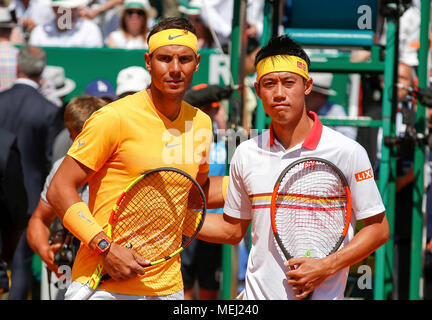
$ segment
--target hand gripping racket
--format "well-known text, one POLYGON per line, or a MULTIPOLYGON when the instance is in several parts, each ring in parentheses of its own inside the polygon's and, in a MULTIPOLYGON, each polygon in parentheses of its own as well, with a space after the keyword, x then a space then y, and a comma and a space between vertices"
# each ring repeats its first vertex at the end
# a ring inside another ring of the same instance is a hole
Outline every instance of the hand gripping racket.
MULTIPOLYGON (((271 204, 271 221, 273 233, 281 253, 286 260, 299 257, 322 258, 336 252, 343 242, 349 227, 351 216, 351 199, 350 190, 346 179, 342 172, 331 162, 320 158, 309 157, 297 160, 284 169, 276 181, 272 195, 271 204)), ((306 299, 310 299, 312 293, 306 299)))
MULTIPOLYGON (((188 246, 198 233, 204 221, 206 212, 206 200, 202 188, 190 175, 178 169, 172 168, 158 168, 144 173, 129 185, 119 198, 111 213, 106 233, 117 244, 130 248, 151 262, 149 266, 153 266, 164 262, 179 254, 188 246)), ((86 300, 98 286, 101 281, 106 279, 108 275, 102 277, 103 265, 99 264, 87 283, 70 299, 79 300, 86 300)))

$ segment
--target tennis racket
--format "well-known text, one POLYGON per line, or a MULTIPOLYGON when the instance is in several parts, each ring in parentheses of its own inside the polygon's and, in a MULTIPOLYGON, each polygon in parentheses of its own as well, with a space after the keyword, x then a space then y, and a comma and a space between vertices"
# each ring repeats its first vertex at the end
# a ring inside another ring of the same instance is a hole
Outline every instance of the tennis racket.
MULTIPOLYGON (((336 252, 343 242, 348 231, 351 217, 351 199, 350 190, 345 176, 334 164, 327 160, 313 157, 307 157, 295 161, 283 170, 275 184, 271 201, 271 223, 274 236, 281 254, 287 261, 292 258, 303 257, 322 258, 336 252)), ((310 293, 306 299, 310 299, 313 293, 310 293)))
MULTIPOLYGON (((130 248, 143 257, 150 261, 149 267, 165 262, 182 252, 191 242, 200 230, 205 218, 206 210, 206 200, 202 188, 190 175, 178 169, 165 167, 148 171, 141 175, 126 188, 114 206, 110 216, 106 234, 117 244, 130 248)), ((103 265, 99 264, 85 286, 81 287, 71 299, 78 300, 87 300, 101 282, 109 279, 108 273, 102 277, 103 265)))

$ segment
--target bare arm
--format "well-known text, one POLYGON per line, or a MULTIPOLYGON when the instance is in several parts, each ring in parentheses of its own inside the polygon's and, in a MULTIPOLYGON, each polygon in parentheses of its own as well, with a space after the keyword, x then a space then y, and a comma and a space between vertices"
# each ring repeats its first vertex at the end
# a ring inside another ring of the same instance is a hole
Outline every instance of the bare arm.
POLYGON ((389 226, 384 212, 366 219, 362 220, 364 226, 345 247, 333 254, 321 259, 303 258, 292 258, 285 264, 291 268, 297 265, 297 269, 293 270, 287 272, 288 284, 292 285, 294 291, 298 293, 296 297, 300 299, 304 298, 329 276, 344 268, 352 265, 366 258, 387 241, 389 237, 389 226))
MULTIPOLYGON (((94 172, 78 162, 70 156, 66 156, 56 173, 49 187, 47 194, 47 199, 53 207, 57 215, 63 220, 64 215, 69 207, 78 202, 83 202, 76 190, 81 186, 88 181, 94 172)), ((102 257, 104 268, 111 276, 115 280, 125 280, 144 273, 143 265, 147 265, 148 261, 134 253, 134 251, 113 243, 109 251, 102 257)), ((92 239, 88 245, 91 250, 95 249, 98 237, 104 233, 102 232, 92 239)))
MULTIPOLYGON (((234 245, 239 243, 243 238, 247 231, 250 224, 251 219, 239 219, 231 217, 225 214, 211 212, 206 214, 206 217, 203 225, 197 237, 202 240, 209 242, 230 244, 234 245)), ((223 194, 227 190, 223 191, 223 182, 224 176, 215 176, 207 177, 206 173, 205 175, 198 175, 197 180, 202 185, 208 204, 208 208, 222 208, 225 202, 223 194)))
POLYGON ((111 0, 104 3, 100 6, 96 8, 92 8, 88 7, 84 8, 80 11, 80 13, 83 19, 84 18, 93 19, 99 15, 113 8, 119 4, 123 4, 123 0, 111 0))
POLYGON ((49 269, 54 272, 57 272, 58 267, 54 262, 54 255, 61 248, 61 243, 50 245, 49 242, 50 227, 56 216, 55 212, 49 204, 47 204, 42 200, 40 200, 29 221, 27 229, 27 240, 29 245, 35 253, 39 255, 46 264, 49 269))
POLYGON ((202 240, 209 242, 230 244, 235 245, 239 243, 243 238, 247 231, 251 220, 241 219, 237 219, 229 216, 225 214, 211 212, 206 214, 206 217, 203 225, 197 237, 202 240))
POLYGON ((198 183, 202 186, 207 202, 207 207, 213 209, 222 208, 224 205, 224 200, 222 192, 222 184, 223 176, 214 176, 208 177, 208 172, 203 174, 198 174, 196 179, 198 183))
POLYGON ((76 190, 81 186, 84 185, 94 172, 90 169, 81 164, 68 155, 66 156, 53 178, 47 192, 47 199, 52 206, 58 216, 63 220, 64 215, 69 207, 78 202, 83 201, 76 190))

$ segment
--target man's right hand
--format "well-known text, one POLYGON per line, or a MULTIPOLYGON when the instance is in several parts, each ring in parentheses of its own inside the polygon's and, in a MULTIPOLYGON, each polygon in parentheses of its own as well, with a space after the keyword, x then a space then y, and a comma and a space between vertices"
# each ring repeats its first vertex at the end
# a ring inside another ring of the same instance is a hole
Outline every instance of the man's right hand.
POLYGON ((48 269, 56 274, 57 277, 59 277, 63 274, 58 273, 58 266, 59 265, 55 264, 54 257, 56 252, 60 250, 62 243, 56 243, 49 245, 47 241, 46 245, 44 244, 45 245, 40 244, 40 248, 38 254, 39 254, 41 259, 45 262, 48 269))
POLYGON ((130 279, 135 277, 139 275, 144 275, 145 271, 144 267, 149 265, 150 261, 142 257, 136 253, 133 249, 129 249, 125 247, 112 243, 108 253, 104 254, 103 259, 104 270, 116 281, 122 281, 130 279))

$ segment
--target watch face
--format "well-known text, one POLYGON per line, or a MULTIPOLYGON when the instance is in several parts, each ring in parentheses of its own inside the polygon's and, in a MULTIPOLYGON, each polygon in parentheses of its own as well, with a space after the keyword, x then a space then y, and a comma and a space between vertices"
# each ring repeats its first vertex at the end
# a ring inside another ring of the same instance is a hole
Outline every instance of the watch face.
POLYGON ((109 246, 109 242, 107 240, 103 239, 99 241, 98 246, 100 250, 104 250, 105 249, 109 246))

